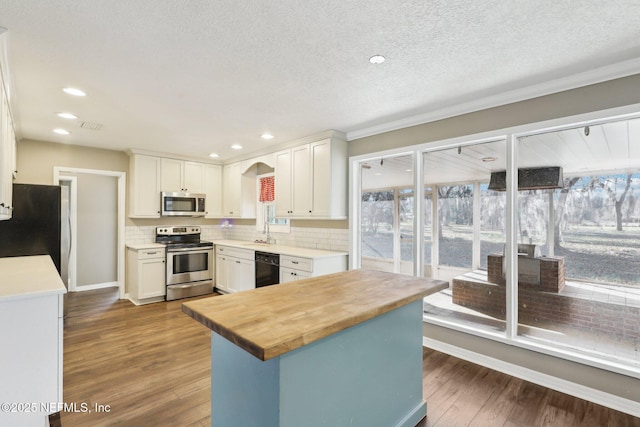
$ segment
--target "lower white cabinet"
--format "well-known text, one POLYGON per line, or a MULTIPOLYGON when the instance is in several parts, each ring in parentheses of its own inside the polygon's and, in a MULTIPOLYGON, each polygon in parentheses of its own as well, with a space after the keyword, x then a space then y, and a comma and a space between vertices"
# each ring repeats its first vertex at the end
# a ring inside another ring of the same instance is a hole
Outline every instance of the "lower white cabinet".
MULTIPOLYGON (((275 245, 271 247, 260 247, 260 252, 275 253, 280 253, 279 284, 302 279, 340 272, 347 270, 347 254, 342 252, 332 252, 320 250, 313 250, 275 245), (287 255, 287 253, 301 253, 306 256, 299 256, 287 255)), ((237 292, 255 288, 255 250, 235 246, 231 241, 226 241, 227 244, 216 244, 216 269, 215 273, 216 281, 216 290, 225 293, 237 292)))
POLYGON ((165 279, 166 271, 166 256, 164 248, 148 248, 140 249, 129 247, 127 250, 127 282, 129 298, 134 304, 138 305, 160 301, 164 301, 166 293, 166 284, 165 279))
POLYGON ((306 278, 319 276, 327 274, 339 272, 347 270, 347 255, 339 255, 327 257, 308 258, 285 255, 280 255, 280 284, 285 283, 306 278))
POLYGON ((226 293, 243 291, 255 288, 255 254, 253 250, 216 245, 216 289, 226 293))
POLYGON ((62 410, 63 394, 63 312, 65 287, 49 255, 20 257, 0 258, 0 275, 3 279, 0 288, 0 400, 2 407, 0 414, 0 426, 22 427, 39 426, 49 426, 48 415, 62 410))
POLYGON ((292 268, 280 267, 280 282, 281 284, 302 279, 312 277, 311 273, 302 270, 290 269, 292 268))

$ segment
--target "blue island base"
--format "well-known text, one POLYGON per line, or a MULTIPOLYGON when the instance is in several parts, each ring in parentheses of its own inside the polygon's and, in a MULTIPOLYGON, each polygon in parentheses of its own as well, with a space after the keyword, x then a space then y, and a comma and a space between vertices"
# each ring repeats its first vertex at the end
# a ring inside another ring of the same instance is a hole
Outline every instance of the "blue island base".
POLYGON ((422 299, 267 361, 262 361, 219 335, 212 332, 212 402, 211 427, 317 427, 413 427, 426 416, 426 404, 422 397, 422 299))

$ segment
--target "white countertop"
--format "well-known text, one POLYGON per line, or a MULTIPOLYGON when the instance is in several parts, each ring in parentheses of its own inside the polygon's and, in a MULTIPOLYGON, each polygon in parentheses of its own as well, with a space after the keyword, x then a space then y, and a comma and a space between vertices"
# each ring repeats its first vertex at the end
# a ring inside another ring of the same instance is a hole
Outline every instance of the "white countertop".
POLYGON ((27 256, 0 258, 0 277, 2 277, 0 285, 0 302, 16 299, 35 297, 54 294, 62 294, 66 293, 66 289, 49 254, 36 256, 27 256))
POLYGON ((332 251, 317 249, 304 248, 273 244, 266 244, 233 240, 217 240, 213 242, 215 245, 228 246, 244 249, 248 249, 256 251, 307 258, 320 258, 342 256, 348 255, 347 252, 332 251))
POLYGON ((161 249, 165 249, 166 245, 158 243, 146 243, 142 244, 127 244, 126 247, 135 250, 156 249, 156 248, 161 249))

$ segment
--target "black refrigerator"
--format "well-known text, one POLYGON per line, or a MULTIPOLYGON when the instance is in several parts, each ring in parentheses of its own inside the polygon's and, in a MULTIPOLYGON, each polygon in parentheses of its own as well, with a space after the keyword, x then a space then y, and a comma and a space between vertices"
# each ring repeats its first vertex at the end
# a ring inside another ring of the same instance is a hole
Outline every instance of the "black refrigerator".
POLYGON ((59 273, 61 272, 61 186, 48 185, 13 184, 13 212, 11 220, 0 221, 0 257, 24 256, 33 255, 50 255, 59 273))

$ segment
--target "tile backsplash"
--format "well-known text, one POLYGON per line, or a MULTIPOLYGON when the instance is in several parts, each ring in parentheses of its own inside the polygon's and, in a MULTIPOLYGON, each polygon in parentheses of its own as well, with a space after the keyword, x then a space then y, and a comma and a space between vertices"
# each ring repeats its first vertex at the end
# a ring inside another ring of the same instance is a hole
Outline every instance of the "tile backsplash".
MULTIPOLYGON (((348 252, 348 240, 349 234, 348 229, 334 228, 292 227, 290 233, 282 233, 272 232, 271 236, 276 240, 276 244, 290 246, 348 252)), ((225 227, 219 224, 201 225, 201 239, 206 240, 238 240, 245 241, 264 240, 266 236, 256 229, 255 225, 233 225, 225 227)), ((134 226, 125 226, 125 244, 140 244, 151 243, 155 241, 155 232, 156 226, 134 226)))

